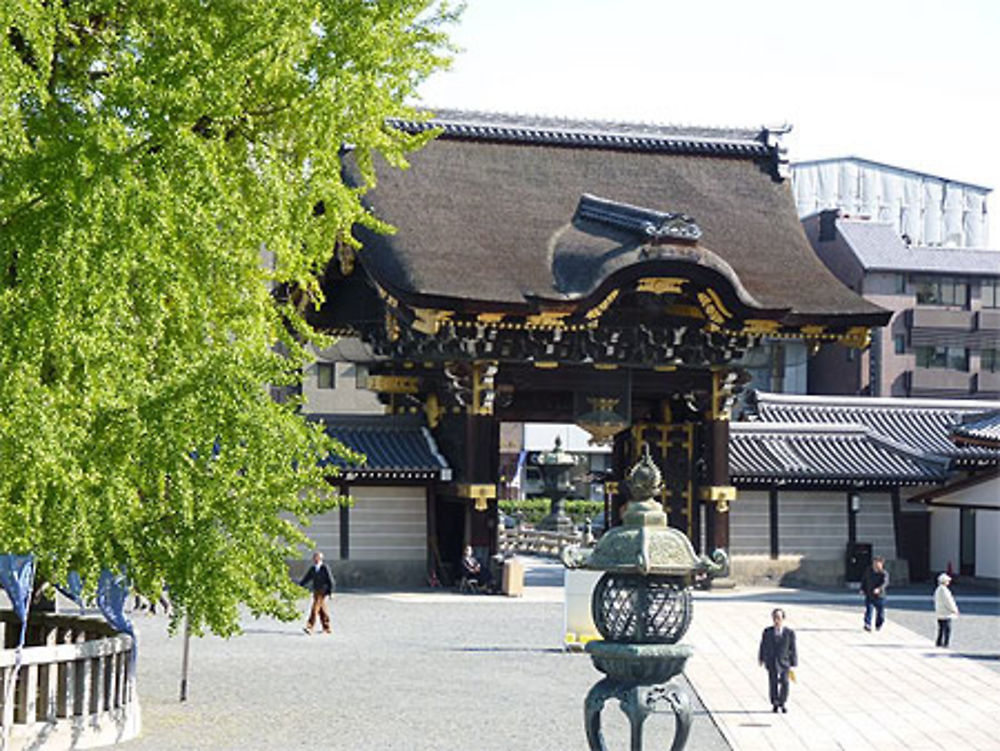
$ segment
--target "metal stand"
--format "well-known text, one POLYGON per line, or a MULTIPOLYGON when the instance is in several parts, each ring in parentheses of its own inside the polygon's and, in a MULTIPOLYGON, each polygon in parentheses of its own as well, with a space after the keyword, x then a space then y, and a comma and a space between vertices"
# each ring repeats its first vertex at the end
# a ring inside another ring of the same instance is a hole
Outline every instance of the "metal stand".
POLYGON ((692 718, 690 700, 683 688, 671 681, 662 684, 646 685, 633 682, 624 682, 605 677, 592 687, 585 700, 585 725, 589 748, 593 751, 607 751, 601 728, 601 716, 605 703, 610 699, 617 699, 621 710, 627 715, 631 729, 631 751, 639 751, 643 748, 642 737, 644 722, 650 713, 672 711, 675 717, 675 732, 670 751, 681 751, 686 744, 690 731, 692 718))

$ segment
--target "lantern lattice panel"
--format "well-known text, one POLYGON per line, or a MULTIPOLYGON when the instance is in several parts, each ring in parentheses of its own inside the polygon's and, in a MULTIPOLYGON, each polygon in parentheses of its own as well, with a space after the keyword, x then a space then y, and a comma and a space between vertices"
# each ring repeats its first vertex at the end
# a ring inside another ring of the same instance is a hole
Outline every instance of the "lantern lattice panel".
POLYGON ((686 583, 672 578, 606 572, 597 583, 592 602, 592 613, 596 627, 607 641, 630 643, 677 643, 690 625, 692 613, 692 600, 690 590, 686 583))

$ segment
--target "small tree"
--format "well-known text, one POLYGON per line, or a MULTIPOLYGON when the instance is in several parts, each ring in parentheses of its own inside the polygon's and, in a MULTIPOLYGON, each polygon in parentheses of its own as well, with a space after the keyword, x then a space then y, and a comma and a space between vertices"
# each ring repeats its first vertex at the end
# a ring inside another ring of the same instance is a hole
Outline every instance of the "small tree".
POLYGON ((153 595, 166 584, 177 613, 189 616, 194 632, 235 633, 240 602, 254 613, 291 617, 296 589, 288 580, 285 562, 306 541, 296 522, 337 502, 321 492, 327 471, 317 461, 342 449, 301 418, 296 401, 275 402, 267 387, 295 387, 315 334, 304 321, 302 305, 320 301, 317 278, 354 221, 367 221, 356 194, 340 180, 341 145, 352 144, 369 181, 375 151, 397 166, 423 141, 384 126, 386 116, 416 116, 404 103, 421 80, 447 62, 443 26, 454 14, 434 0, 212 0, 89 0, 8 0, 0 6, 0 462, 0 552, 35 552, 40 580, 61 581, 75 568, 93 588, 99 570, 124 564, 139 590, 153 595), (295 289, 293 296, 275 295, 273 289, 295 289))

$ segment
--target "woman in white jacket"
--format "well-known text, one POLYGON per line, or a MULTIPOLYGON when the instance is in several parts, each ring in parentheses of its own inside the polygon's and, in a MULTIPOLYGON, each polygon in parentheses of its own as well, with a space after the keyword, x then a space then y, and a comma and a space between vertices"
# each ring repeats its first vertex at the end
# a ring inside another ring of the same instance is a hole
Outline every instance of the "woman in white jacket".
POLYGON ((951 633, 951 624, 953 619, 957 618, 959 611, 954 598, 948 586, 952 578, 946 573, 941 573, 938 577, 938 585, 934 593, 935 612, 937 617, 938 627, 936 646, 941 647, 948 647, 951 633))

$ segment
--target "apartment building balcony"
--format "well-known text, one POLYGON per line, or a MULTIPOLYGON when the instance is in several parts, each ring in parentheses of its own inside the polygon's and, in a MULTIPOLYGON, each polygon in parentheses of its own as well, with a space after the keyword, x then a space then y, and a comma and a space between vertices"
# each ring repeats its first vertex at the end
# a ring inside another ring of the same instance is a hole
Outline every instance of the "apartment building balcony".
POLYGON ((960 396, 968 396, 976 390, 976 374, 955 370, 932 368, 916 368, 907 372, 908 392, 909 396, 922 396, 926 397, 939 396, 955 397, 960 396))
POLYGON ((933 308, 914 308, 907 311, 907 326, 910 330, 910 341, 912 346, 946 346, 961 347, 976 350, 1000 348, 1000 310, 957 310, 933 308))

